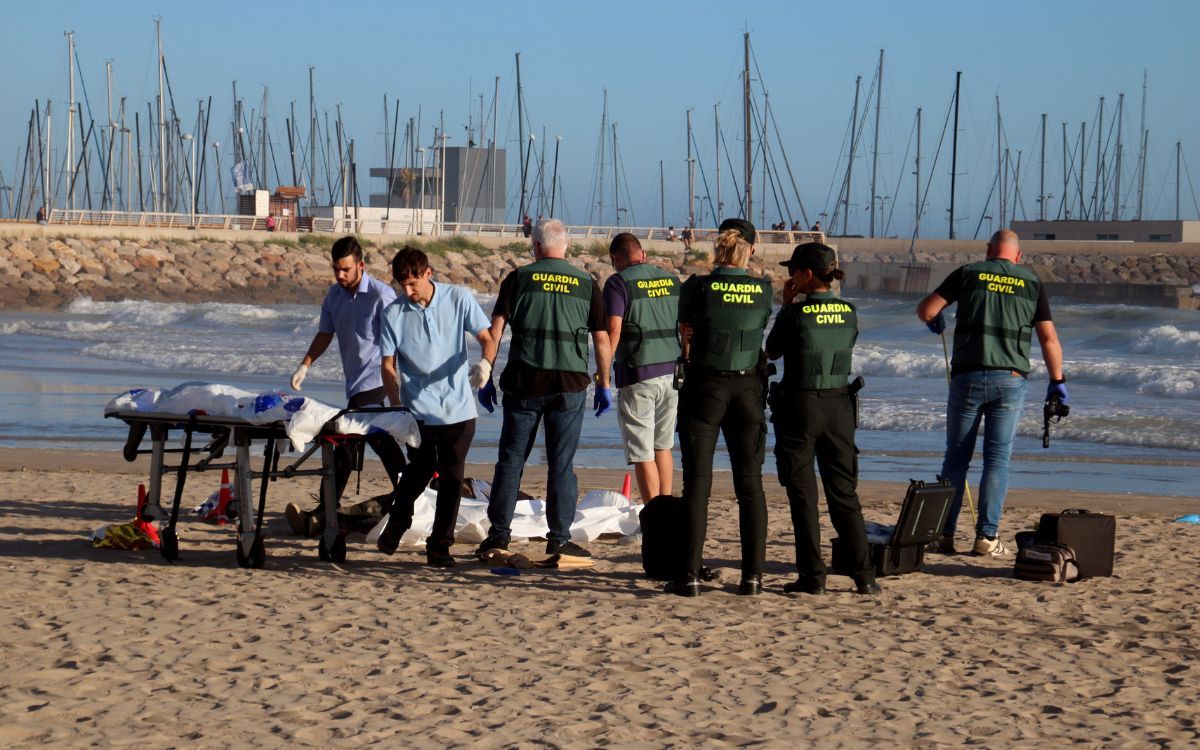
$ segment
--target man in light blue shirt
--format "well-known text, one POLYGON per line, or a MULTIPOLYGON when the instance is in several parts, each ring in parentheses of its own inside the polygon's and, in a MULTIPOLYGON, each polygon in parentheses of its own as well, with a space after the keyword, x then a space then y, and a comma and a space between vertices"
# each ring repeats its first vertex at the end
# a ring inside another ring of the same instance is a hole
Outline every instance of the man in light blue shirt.
POLYGON ((421 439, 420 448, 409 448, 409 464, 396 487, 388 522, 378 540, 379 549, 388 554, 394 553, 404 532, 411 526, 415 500, 423 492, 436 470, 439 478, 434 523, 426 544, 427 563, 437 567, 452 567, 456 564, 451 554, 466 458, 474 435, 477 413, 473 391, 489 381, 497 348, 490 334, 490 321, 468 288, 434 282, 425 252, 406 246, 393 258, 393 277, 404 293, 384 310, 380 340, 383 383, 391 404, 406 407, 418 421, 421 439), (482 346, 482 359, 470 367, 466 336, 474 337, 482 346))
MULTIPOLYGON (((318 329, 301 363, 292 376, 290 384, 293 390, 299 391, 311 365, 323 354, 336 337, 345 377, 345 390, 349 407, 384 406, 386 395, 381 374, 379 341, 384 309, 396 299, 395 292, 386 284, 372 278, 366 273, 362 248, 352 235, 336 240, 331 249, 332 267, 336 283, 330 287, 322 304, 318 329)), ((389 434, 370 434, 366 440, 380 458, 393 485, 406 462, 400 447, 389 434)), ((340 443, 335 452, 336 491, 339 501, 357 458, 356 448, 340 443)), ((290 503, 285 511, 295 534, 314 536, 317 530, 320 511, 305 511, 290 503)))

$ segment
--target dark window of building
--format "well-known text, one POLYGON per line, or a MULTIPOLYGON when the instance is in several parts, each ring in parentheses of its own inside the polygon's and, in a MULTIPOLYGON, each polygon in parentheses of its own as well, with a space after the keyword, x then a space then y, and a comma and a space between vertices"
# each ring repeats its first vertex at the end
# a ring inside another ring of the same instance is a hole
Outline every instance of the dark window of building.
POLYGON ((1169 242, 1173 241, 1173 235, 1169 234, 1149 234, 1149 241, 1154 242, 1169 242))
POLYGON ((1096 240, 1101 241, 1115 241, 1119 240, 1119 234, 1114 234, 1098 233, 1096 236, 1096 240))
POLYGON ((1056 233, 1035 233, 1034 238, 1036 240, 1056 240, 1056 233))

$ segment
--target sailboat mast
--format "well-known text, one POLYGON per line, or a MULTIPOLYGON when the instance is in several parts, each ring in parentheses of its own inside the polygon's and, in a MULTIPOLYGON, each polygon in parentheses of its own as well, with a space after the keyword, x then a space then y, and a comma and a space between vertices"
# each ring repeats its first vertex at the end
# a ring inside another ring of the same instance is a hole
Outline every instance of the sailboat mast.
POLYGON ((660 226, 666 226, 665 211, 665 179, 664 164, 663 160, 660 160, 660 226))
POLYGON ((717 204, 716 213, 719 215, 723 213, 723 203, 721 197, 721 174, 720 141, 719 104, 714 104, 714 153, 716 169, 716 198, 717 204))
POLYGON ((617 123, 614 121, 611 126, 612 134, 612 147, 613 181, 614 203, 615 226, 620 226, 620 205, 618 163, 617 123))
POLYGON ((998 225, 1002 228, 1006 225, 1005 215, 1006 211, 1006 193, 1003 183, 1003 152, 1002 121, 999 95, 995 96, 996 111, 996 156, 997 216, 998 225))
POLYGON ((751 117, 750 49, 750 34, 744 31, 743 107, 744 149, 744 218, 752 221, 753 214, 752 193, 752 140, 751 117))
POLYGON ((314 89, 314 66, 309 66, 310 131, 309 140, 309 183, 308 188, 310 192, 309 199, 310 206, 317 206, 316 187, 316 154, 317 120, 314 89))
POLYGON ((1147 93, 1148 71, 1144 70, 1143 83, 1143 92, 1140 118, 1141 152, 1139 162, 1139 181, 1136 218, 1139 222, 1142 218, 1145 180, 1145 171, 1147 156, 1148 136, 1145 123, 1147 93))
POLYGON ((686 121, 687 133, 686 137, 687 145, 687 167, 688 189, 688 227, 695 227, 695 183, 694 179, 695 175, 695 162, 692 152, 692 129, 691 118, 692 108, 686 109, 686 121))
POLYGON ((1120 203, 1121 173, 1121 168, 1123 157, 1123 122, 1124 92, 1119 93, 1117 112, 1117 126, 1116 159, 1114 177, 1114 203, 1112 215, 1112 221, 1119 221, 1120 203))
POLYGON ((74 178, 75 174, 74 159, 74 131, 75 99, 74 86, 75 82, 74 67, 74 35, 72 31, 64 32, 68 43, 69 97, 66 150, 66 164, 67 168, 66 177, 69 185, 65 203, 65 208, 74 209, 74 178))
MULTIPOLYGON (((549 216, 553 218, 556 216, 555 210, 556 206, 558 162, 560 145, 562 140, 561 136, 556 136, 556 143, 553 167, 553 172, 551 190, 550 211, 549 216)), ((661 169, 661 160, 660 162, 660 171, 661 169)))
POLYGON ((522 167, 520 193, 520 203, 517 218, 518 223, 522 222, 525 214, 525 198, 526 190, 524 165, 525 161, 525 141, 523 95, 523 89, 520 70, 520 52, 515 52, 516 68, 517 98, 518 130, 519 158, 522 167))
POLYGON ((1101 195, 1101 189, 1104 172, 1102 164, 1103 140, 1104 130, 1103 126, 1105 97, 1100 95, 1099 102, 1099 113, 1096 137, 1097 141, 1096 156, 1096 174, 1093 195, 1093 207, 1092 214, 1098 219, 1103 218, 1104 208, 1101 195))
POLYGON ((879 133, 881 106, 881 99, 883 80, 883 70, 884 50, 880 49, 879 60, 877 74, 877 85, 875 93, 875 115, 874 138, 872 166, 870 219, 870 237, 874 238, 876 229, 877 193, 876 187, 879 144, 879 133))
POLYGON ((1046 143, 1046 135, 1047 113, 1041 113, 1041 133, 1040 166, 1039 197, 1038 199, 1039 207, 1039 221, 1046 221, 1045 201, 1046 199, 1045 192, 1046 143))
POLYGON ((852 110, 850 145, 845 188, 845 210, 843 214, 843 224, 842 235, 848 234, 848 218, 850 207, 852 176, 857 140, 858 126, 858 109, 861 87, 861 76, 856 76, 854 104, 852 110))
POLYGON ((961 79, 962 71, 956 71, 956 81, 954 99, 954 126, 952 136, 951 184, 949 210, 949 239, 955 239, 955 206, 957 163, 957 149, 959 126, 959 104, 961 79))
POLYGON ((159 84, 158 99, 158 121, 159 171, 159 187, 155 209, 161 211, 166 211, 167 182, 166 177, 166 137, 164 83, 164 64, 161 35, 161 17, 157 17, 155 20, 156 26, 157 58, 159 84))
POLYGON ((262 189, 269 189, 268 158, 268 116, 269 88, 264 85, 261 116, 262 123, 261 142, 261 173, 262 189))
POLYGON ((1181 180, 1182 144, 1181 140, 1177 140, 1176 149, 1176 168, 1175 205, 1175 221, 1180 221, 1180 194, 1181 180))
POLYGON ((1067 205, 1067 197, 1069 189, 1069 181, 1070 175, 1068 165, 1068 145, 1067 124, 1064 120, 1062 123, 1062 173, 1063 183, 1060 206, 1064 208, 1059 210, 1058 219, 1069 218, 1069 216, 1064 216, 1063 210, 1067 205))
POLYGON ((916 113, 916 149, 915 168, 914 172, 915 176, 915 205, 914 228, 914 239, 919 237, 920 222, 921 216, 921 181, 920 174, 922 135, 922 108, 918 107, 916 113))

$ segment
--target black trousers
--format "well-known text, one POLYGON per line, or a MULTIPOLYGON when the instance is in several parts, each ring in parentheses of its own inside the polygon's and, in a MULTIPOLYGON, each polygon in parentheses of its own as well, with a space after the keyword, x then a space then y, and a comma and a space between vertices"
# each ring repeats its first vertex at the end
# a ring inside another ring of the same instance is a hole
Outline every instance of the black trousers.
MULTIPOLYGON (((406 461, 399 445, 391 435, 381 432, 366 436, 366 442, 379 457, 394 487, 401 472, 405 468, 406 461)), ((357 466, 359 445, 355 444, 339 443, 334 452, 334 463, 337 495, 339 503, 350 476, 357 466)), ((386 402, 386 393, 382 386, 377 388, 360 392, 351 397, 348 403, 349 408, 358 408, 372 406, 384 406, 386 402)))
POLYGON ((875 581, 874 569, 871 562, 860 503, 856 490, 858 472, 853 399, 844 388, 814 391, 784 392, 774 399, 772 406, 778 476, 788 495, 794 532, 797 568, 800 580, 824 585, 826 569, 821 550, 818 501, 814 460, 819 468, 832 523, 841 541, 845 543, 849 559, 855 561, 853 574, 857 582, 875 581))
POLYGON ((429 483, 435 470, 439 476, 434 520, 431 534, 426 541, 427 551, 448 552, 454 541, 454 534, 460 503, 466 458, 475 433, 476 420, 472 419, 449 425, 430 425, 419 422, 421 445, 417 448, 408 448, 409 463, 396 486, 395 499, 391 506, 389 526, 395 523, 397 529, 404 531, 411 527, 415 502, 429 483))
POLYGON ((766 425, 761 381, 757 374, 724 373, 693 368, 689 370, 679 400, 679 424, 683 474, 683 497, 687 522, 687 570, 697 574, 703 561, 703 547, 707 531, 708 505, 712 487, 712 468, 718 433, 723 434, 730 459, 735 493, 738 501, 742 576, 761 575, 764 569, 767 515, 762 483, 762 467, 765 455, 766 425))

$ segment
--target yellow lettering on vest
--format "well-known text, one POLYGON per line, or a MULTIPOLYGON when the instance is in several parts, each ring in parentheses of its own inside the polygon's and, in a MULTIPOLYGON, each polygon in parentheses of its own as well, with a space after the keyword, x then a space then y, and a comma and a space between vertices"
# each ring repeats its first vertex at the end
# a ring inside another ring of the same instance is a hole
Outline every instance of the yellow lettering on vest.
POLYGON ((733 283, 716 281, 711 283, 711 290, 719 292, 729 292, 741 294, 763 294, 763 288, 757 284, 743 283, 733 283))
POLYGON ((988 283, 987 288, 988 292, 995 292, 1009 294, 1015 294, 1015 291, 1012 285, 999 284, 995 283, 988 283))
POLYGON ((542 290, 548 292, 570 294, 570 287, 564 283, 552 283, 547 281, 542 283, 542 290))
POLYGON ((818 314, 816 317, 816 323, 821 325, 835 323, 845 323, 844 317, 840 314, 818 314))
POLYGON ((665 279, 641 280, 635 283, 637 288, 651 290, 666 287, 673 287, 676 282, 672 279, 665 279))
POLYGON ((851 312, 852 308, 847 304, 838 302, 828 303, 810 304, 804 305, 801 309, 803 314, 828 313, 840 313, 851 312))
POLYGON ((668 289, 649 289, 646 293, 647 298, 663 297, 670 296, 672 290, 668 289))
POLYGON ((725 302, 736 304, 753 304, 753 296, 750 294, 726 292, 721 298, 725 302))
MULTIPOLYGON (((1025 281, 1018 277, 1005 276, 983 272, 978 274, 978 280, 982 282, 991 282, 1000 285, 1006 285, 1010 287, 1025 287, 1025 281)), ((1011 289, 1009 293, 1015 293, 1011 289)))
POLYGON ((532 280, 536 282, 545 282, 566 285, 577 286, 581 283, 579 279, 569 275, 536 272, 532 274, 532 280))

